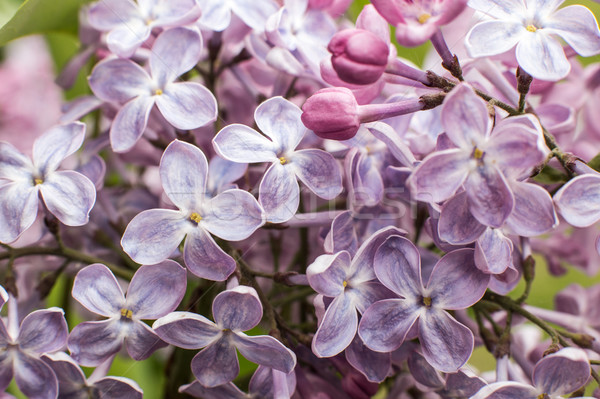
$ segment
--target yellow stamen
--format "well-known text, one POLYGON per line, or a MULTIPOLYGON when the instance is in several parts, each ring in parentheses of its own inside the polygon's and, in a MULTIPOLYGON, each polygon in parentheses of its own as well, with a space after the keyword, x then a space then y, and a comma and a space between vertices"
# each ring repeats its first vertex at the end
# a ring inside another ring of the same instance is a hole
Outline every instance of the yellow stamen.
POLYGON ((484 153, 483 151, 478 148, 475 148, 473 155, 475 159, 481 159, 483 157, 484 153))
POLYGON ((432 301, 431 297, 424 297, 423 299, 423 303, 426 307, 430 307, 432 303, 432 301))
POLYGON ((43 180, 40 178, 35 178, 34 181, 35 185, 38 185, 43 183, 43 180))
POLYGON ((431 17, 432 16, 428 13, 423 13, 417 19, 420 24, 425 24, 431 17))
POLYGON ((198 213, 194 212, 190 215, 189 219, 198 224, 202 219, 202 218, 198 213))
POLYGON ((534 25, 530 24, 528 26, 527 24, 526 30, 530 32, 536 32, 537 30, 537 29, 534 25))
POLYGON ((131 319, 133 314, 132 310, 127 309, 123 308, 122 308, 120 312, 122 317, 127 317, 125 318, 131 319))
POLYGON ((347 281, 344 280, 342 284, 344 288, 346 288, 348 284, 347 281))
POLYGON ((162 95, 163 93, 162 89, 156 89, 155 91, 155 95, 162 95))
POLYGON ((280 157, 279 160, 281 165, 283 165, 287 163, 288 162, 286 158, 284 157, 280 157))

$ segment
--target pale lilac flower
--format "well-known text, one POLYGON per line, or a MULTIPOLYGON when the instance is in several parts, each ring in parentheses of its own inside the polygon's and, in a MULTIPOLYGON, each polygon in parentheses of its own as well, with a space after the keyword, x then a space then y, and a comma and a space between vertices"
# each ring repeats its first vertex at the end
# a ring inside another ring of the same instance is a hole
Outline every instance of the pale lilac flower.
POLYGON ((84 322, 74 327, 68 339, 68 345, 72 357, 80 364, 86 366, 97 366, 119 351, 122 345, 126 344, 128 354, 135 360, 142 360, 147 358, 157 349, 165 345, 142 320, 159 318, 172 311, 178 306, 185 293, 187 279, 185 269, 173 261, 167 260, 162 263, 140 267, 133 277, 127 291, 127 297, 123 293, 118 282, 110 270, 102 264, 93 264, 83 269, 76 275, 71 296, 92 312, 108 318, 107 320, 84 322))
POLYGON ((379 247, 374 260, 375 273, 380 282, 399 296, 399 299, 386 299, 375 303, 366 310, 360 322, 358 332, 362 340, 370 349, 381 352, 393 351, 401 345, 412 328, 416 325, 423 355, 429 364, 438 370, 446 372, 455 372, 468 360, 473 350, 474 338, 471 330, 451 317, 444 309, 455 310, 468 308, 482 297, 489 283, 490 277, 477 269, 474 264, 473 249, 460 249, 449 253, 438 261, 431 272, 427 284, 423 283, 424 276, 418 250, 408 239, 398 236, 391 236, 379 247))
POLYGON ((89 85, 96 96, 102 100, 122 105, 111 126, 110 139, 113 150, 120 152, 129 150, 142 135, 147 126, 149 115, 155 104, 162 115, 175 128, 187 130, 201 127, 215 120, 217 115, 217 106, 215 96, 206 88, 198 82, 176 82, 177 77, 193 68, 200 59, 202 48, 202 40, 200 34, 195 30, 184 28, 173 28, 159 35, 153 45, 149 61, 150 67, 150 74, 131 60, 123 59, 106 59, 95 66, 89 79, 89 85))
POLYGON ((239 374, 239 366, 236 349, 247 359, 255 363, 287 373, 291 372, 296 364, 296 355, 276 339, 268 335, 250 336, 242 333, 255 327, 262 319, 262 305, 255 290, 250 287, 238 286, 234 288, 220 293, 213 302, 212 311, 215 322, 209 320, 203 316, 188 312, 174 312, 159 319, 153 325, 153 329, 162 339, 171 344, 186 349, 194 349, 205 348, 193 358, 191 365, 193 374, 204 387, 209 388, 228 383, 239 374))
POLYGON ((498 382, 485 386, 470 399, 501 399, 505 398, 528 399, 546 398, 551 399, 560 399, 584 386, 590 377, 591 370, 587 354, 580 348, 563 348, 557 352, 546 356, 536 363, 534 368, 532 378, 534 386, 518 382, 510 381, 498 382))
POLYGON ((152 209, 141 212, 129 223, 122 239, 122 246, 132 259, 143 264, 151 264, 159 262, 170 256, 178 247, 183 239, 186 238, 183 253, 185 263, 191 272, 203 278, 221 281, 225 280, 235 269, 235 261, 219 247, 211 236, 211 233, 225 240, 238 241, 248 238, 255 230, 264 224, 263 212, 256 200, 250 193, 239 189, 229 189, 213 197, 206 195, 207 185, 208 164, 205 156, 199 148, 176 139, 166 149, 160 162, 160 175, 165 193, 179 210, 163 209, 152 209))
POLYGON ((265 210, 267 220, 276 223, 284 222, 290 219, 298 209, 300 194, 298 178, 314 193, 324 199, 333 199, 342 192, 342 180, 340 167, 331 154, 318 149, 295 150, 307 131, 301 120, 301 110, 291 102, 281 97, 274 97, 259 105, 255 112, 256 123, 265 136, 245 125, 235 124, 223 128, 213 139, 213 145, 217 153, 227 160, 241 163, 270 162, 270 166, 264 175, 259 187, 259 201, 265 210))
POLYGON ((70 124, 54 127, 35 140, 33 147, 33 159, 31 160, 9 143, 0 141, 0 242, 10 243, 14 241, 33 224, 37 215, 40 196, 49 211, 62 223, 69 226, 80 226, 87 223, 89 213, 95 202, 96 193, 94 184, 85 176, 75 171, 56 171, 65 158, 77 151, 83 142, 85 134, 85 124, 78 122, 70 124))
POLYGON ((269 16, 277 12, 279 8, 278 4, 272 0, 251 1, 241 0, 196 0, 202 12, 201 18, 199 20, 200 25, 214 31, 219 32, 223 31, 230 25, 232 13, 239 17, 243 22, 254 30, 260 32, 264 30, 266 22, 269 16))
POLYGON ((183 25, 196 19, 198 15, 194 0, 139 0, 137 3, 131 0, 102 0, 93 4, 88 11, 88 22, 94 28, 100 31, 107 32, 106 41, 109 49, 120 57, 129 58, 150 36, 152 29, 183 25))
POLYGON ((555 81, 566 77, 571 68, 560 41, 555 36, 560 37, 579 54, 586 57, 600 53, 600 32, 594 15, 585 6, 573 5, 558 9, 564 0, 469 0, 469 6, 487 15, 490 19, 480 22, 469 31, 466 38, 466 48, 472 57, 484 57, 503 53, 516 47, 516 56, 519 66, 533 77, 542 80, 555 81))

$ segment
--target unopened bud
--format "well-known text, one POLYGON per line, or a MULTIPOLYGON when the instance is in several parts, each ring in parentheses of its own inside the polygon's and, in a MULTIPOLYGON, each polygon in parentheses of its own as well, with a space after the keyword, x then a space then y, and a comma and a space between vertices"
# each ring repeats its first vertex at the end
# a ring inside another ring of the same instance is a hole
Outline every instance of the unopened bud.
POLYGON ((388 63, 389 45, 379 37, 370 31, 359 29, 348 29, 339 32, 333 36, 328 46, 329 51, 332 53, 332 64, 340 79, 348 83, 360 85, 372 84, 378 80, 384 72, 388 63))
POLYGON ((349 89, 341 87, 321 89, 307 99, 302 108, 303 112, 301 119, 305 126, 316 133, 319 137, 336 140, 346 140, 352 138, 358 131, 360 124, 358 104, 353 94, 349 89))

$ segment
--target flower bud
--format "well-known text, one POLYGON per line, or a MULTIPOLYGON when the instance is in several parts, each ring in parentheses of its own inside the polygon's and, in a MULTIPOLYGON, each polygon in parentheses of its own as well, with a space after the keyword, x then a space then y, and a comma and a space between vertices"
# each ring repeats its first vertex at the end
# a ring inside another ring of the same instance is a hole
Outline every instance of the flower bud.
POLYGON ((360 125, 359 112, 359 106, 353 94, 349 89, 341 87, 321 89, 307 99, 302 108, 303 112, 301 119, 306 127, 322 138, 337 140, 344 140, 352 138, 357 132, 360 125))
POLYGON ((332 53, 332 64, 338 75, 344 81, 353 84, 364 85, 371 84, 377 81, 381 76, 385 70, 388 62, 389 48, 388 44, 379 37, 370 31, 359 29, 347 29, 339 32, 333 36, 328 46, 329 51, 332 53))

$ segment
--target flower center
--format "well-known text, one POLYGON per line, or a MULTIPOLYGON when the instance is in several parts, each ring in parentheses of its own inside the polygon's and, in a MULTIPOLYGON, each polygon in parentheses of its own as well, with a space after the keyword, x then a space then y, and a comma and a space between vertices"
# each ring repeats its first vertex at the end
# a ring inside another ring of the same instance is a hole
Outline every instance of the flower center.
POLYGON ((539 395, 538 394, 537 399, 549 399, 549 396, 545 393, 543 393, 539 395))
POLYGON ((473 157, 478 160, 482 159, 484 154, 484 152, 480 149, 476 147, 473 152, 473 157))
POLYGON ((163 90, 161 89, 156 89, 155 91, 155 95, 158 95, 159 96, 163 94, 163 90))
POLYGON ((432 302, 432 298, 430 297, 423 297, 422 301, 425 306, 429 308, 430 307, 431 307, 432 302))
POLYGON ((424 13, 420 15, 417 20, 420 24, 425 24, 431 17, 432 16, 428 13, 424 13))
POLYGON ((530 25, 527 25, 526 30, 530 32, 536 32, 538 28, 532 24, 528 24, 530 25))
POLYGON ((348 284, 348 283, 345 279, 342 284, 344 288, 346 288, 348 284))
POLYGON ((34 178, 34 184, 37 185, 41 184, 43 183, 43 179, 39 178, 34 178))
POLYGON ((279 160, 280 164, 283 165, 287 163, 289 161, 284 157, 280 157, 279 160))
POLYGON ((122 317, 124 317, 128 319, 131 319, 133 314, 132 310, 126 309, 127 308, 122 308, 120 311, 122 317))
POLYGON ((201 215, 195 212, 193 212, 189 217, 189 219, 197 224, 199 224, 202 219, 201 215))

